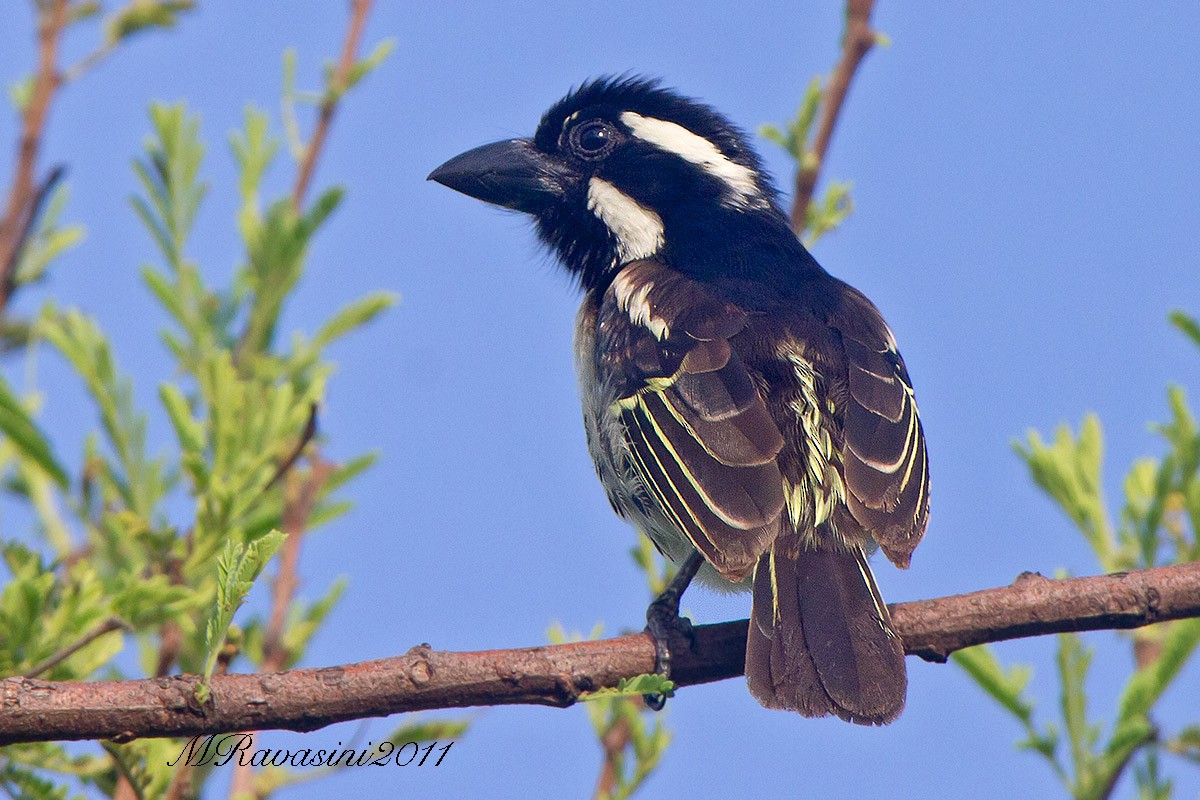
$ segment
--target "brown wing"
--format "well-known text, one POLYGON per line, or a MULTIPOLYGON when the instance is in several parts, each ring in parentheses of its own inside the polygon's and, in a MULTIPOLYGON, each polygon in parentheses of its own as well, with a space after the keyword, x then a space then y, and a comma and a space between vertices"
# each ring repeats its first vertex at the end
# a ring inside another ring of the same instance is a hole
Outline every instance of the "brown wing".
POLYGON ((925 440, 909 376, 888 327, 874 305, 858 291, 845 285, 840 304, 828 322, 841 333, 847 362, 849 397, 844 416, 843 458, 848 507, 855 520, 873 535, 890 560, 904 568, 925 531, 929 507, 929 477, 925 440))
POLYGON ((612 411, 619 418, 628 449, 638 473, 657 505, 725 577, 736 581, 748 576, 757 560, 776 535, 784 500, 782 477, 776 459, 784 441, 742 360, 730 342, 747 324, 743 310, 714 298, 702 286, 653 262, 637 262, 622 269, 604 298, 598 328, 604 372, 619 382, 612 411))

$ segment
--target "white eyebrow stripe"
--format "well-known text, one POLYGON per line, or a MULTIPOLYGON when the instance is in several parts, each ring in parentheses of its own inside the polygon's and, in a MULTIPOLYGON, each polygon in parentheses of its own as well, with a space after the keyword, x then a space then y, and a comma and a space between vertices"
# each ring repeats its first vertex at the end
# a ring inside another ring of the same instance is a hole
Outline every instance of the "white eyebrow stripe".
POLYGON ((700 167, 710 175, 724 182, 732 194, 736 205, 757 204, 750 201, 762 201, 761 195, 754 171, 729 159, 712 142, 676 123, 656 118, 646 117, 631 111, 624 111, 619 119, 630 129, 634 136, 700 167))
POLYGON ((664 226, 661 217, 652 210, 643 206, 609 182, 593 176, 588 182, 588 209, 602 221, 617 240, 620 263, 648 258, 658 252, 664 244, 664 226))

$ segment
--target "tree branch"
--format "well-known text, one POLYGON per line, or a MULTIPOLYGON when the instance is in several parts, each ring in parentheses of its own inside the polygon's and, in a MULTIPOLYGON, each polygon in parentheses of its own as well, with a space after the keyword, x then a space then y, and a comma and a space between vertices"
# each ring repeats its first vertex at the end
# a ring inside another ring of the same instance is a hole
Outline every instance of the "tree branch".
MULTIPOLYGON (((648 634, 638 633, 605 640, 511 650, 446 653, 421 644, 398 657, 323 668, 298 669, 282 673, 214 676, 211 707, 199 708, 194 699, 196 675, 125 681, 52 682, 16 677, 0 681, 0 745, 17 742, 106 738, 121 742, 141 737, 186 736, 221 732, 270 729, 311 731, 336 722, 408 711, 488 705, 529 704, 565 707, 578 701, 583 693, 617 685, 621 679, 654 671, 654 646, 648 634)), ((1163 621, 1200 616, 1200 561, 1186 564, 1104 576, 1055 580, 1025 572, 1011 586, 891 606, 892 618, 909 654, 941 663, 955 650, 983 643, 1069 631, 1134 628, 1163 621)), ((673 648, 673 679, 682 687, 742 675, 747 621, 695 627, 693 642, 677 641, 673 648)))
POLYGON ((362 34, 373 0, 353 0, 350 24, 336 71, 320 105, 317 126, 304 152, 292 198, 293 206, 297 211, 301 209, 338 104, 346 90, 350 72, 356 61, 362 34))
MULTIPOLYGON (((34 175, 42 142, 47 114, 54 94, 61 84, 61 77, 57 67, 59 43, 68 18, 68 0, 54 0, 40 8, 38 22, 38 64, 27 105, 22 109, 20 138, 18 143, 14 172, 3 216, 0 220, 0 318, 4 313, 15 288, 15 272, 27 237, 32 228, 37 211, 39 190, 35 185, 34 175)), ((49 181, 42 186, 53 185, 49 181)))
POLYGON ((807 210, 810 203, 844 102, 854 75, 865 56, 875 44, 876 34, 870 25, 870 17, 875 0, 847 0, 846 23, 842 55, 823 93, 818 130, 812 147, 805 149, 800 169, 797 171, 791 217, 793 229, 799 233, 805 228, 807 210))

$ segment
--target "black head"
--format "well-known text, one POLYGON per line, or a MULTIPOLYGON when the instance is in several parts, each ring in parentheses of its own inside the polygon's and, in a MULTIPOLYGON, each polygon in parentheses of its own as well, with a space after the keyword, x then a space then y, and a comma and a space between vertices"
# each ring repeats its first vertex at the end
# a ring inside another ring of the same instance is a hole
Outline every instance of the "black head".
POLYGON ((590 288, 605 286, 620 265, 638 259, 657 257, 677 269, 701 278, 766 269, 765 264, 811 262, 778 207, 774 188, 740 130, 712 108, 660 87, 655 81, 631 78, 603 78, 586 83, 547 110, 533 138, 508 140, 473 149, 439 166, 429 178, 478 199, 534 215, 541 238, 556 251, 565 266, 590 288))

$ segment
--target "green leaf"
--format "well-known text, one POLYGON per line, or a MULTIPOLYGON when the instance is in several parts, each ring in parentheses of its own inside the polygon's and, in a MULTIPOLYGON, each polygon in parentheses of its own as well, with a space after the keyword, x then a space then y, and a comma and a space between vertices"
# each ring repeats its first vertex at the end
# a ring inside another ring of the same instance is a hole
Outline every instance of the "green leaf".
POLYGON ((1170 322, 1186 335, 1195 345, 1200 346, 1200 323, 1193 317, 1180 310, 1176 310, 1170 313, 1169 318, 1170 322))
POLYGON ((608 687, 585 693, 579 698, 585 701, 589 701, 619 697, 639 696, 647 694, 661 694, 669 698, 674 696, 675 684, 666 677, 656 674, 644 674, 630 678, 624 678, 620 680, 617 687, 608 687))
POLYGON ((778 126, 770 123, 764 123, 759 126, 758 131, 759 135, 771 142, 776 144, 785 149, 788 149, 789 145, 786 135, 778 126))
POLYGON ((160 385, 160 397, 176 432, 181 447, 186 455, 199 455, 204 452, 206 445, 205 429, 203 424, 193 418, 190 406, 180 389, 173 384, 164 383, 160 385))
POLYGON ((75 310, 59 315, 52 306, 47 306, 39 318, 38 327, 40 333, 61 352, 84 381, 99 410, 101 424, 116 455, 116 464, 106 463, 105 476, 126 507, 144 520, 152 520, 158 503, 171 487, 171 479, 160 460, 150 458, 146 452, 146 418, 134 408, 132 382, 118 371, 108 341, 93 320, 75 310))
POLYGON ((1064 783, 1068 784, 1069 780, 1058 761, 1057 756, 1059 737, 1057 728, 1052 725, 1047 725, 1045 731, 1039 731, 1032 724, 1027 727, 1025 738, 1020 740, 1015 744, 1018 749, 1033 751, 1044 757, 1064 783))
MULTIPOLYGON (((130 201, 135 212, 153 238, 155 243, 166 257, 171 258, 174 253, 173 246, 169 234, 164 228, 160 220, 142 198, 134 196, 130 201)), ((141 166, 135 166, 135 170, 140 174, 141 166)))
POLYGON ((324 596, 305 608, 299 602, 293 605, 289 621, 283 635, 283 647, 292 657, 283 668, 290 668, 309 643, 312 637, 341 597, 347 585, 347 580, 343 577, 338 577, 324 596))
MULTIPOLYGON (((24 460, 19 462, 16 474, 12 476, 13 490, 22 492, 32 506, 42 533, 59 558, 66 558, 77 549, 75 539, 65 520, 59 503, 60 495, 55 480, 33 460, 24 460)), ((11 449, 15 449, 10 443, 6 446, 11 449)))
POLYGON ((439 720, 418 720, 405 723, 393 730, 387 739, 398 746, 410 741, 423 742, 460 738, 468 731, 469 723, 465 720, 460 720, 438 719, 439 720))
POLYGON ((1151 748, 1146 751, 1145 757, 1142 762, 1136 765, 1134 771, 1139 800, 1169 800, 1172 796, 1173 785, 1171 780, 1161 776, 1159 769, 1159 760, 1156 749, 1151 748))
POLYGON ((283 53, 282 80, 281 116, 290 156, 298 163, 303 162, 308 147, 301 137, 296 112, 298 98, 296 87, 297 54, 294 48, 286 48, 283 53))
POLYGON ((57 785, 41 776, 35 771, 6 758, 0 765, 0 787, 4 787, 7 796, 24 800, 66 800, 68 790, 66 786, 57 785))
POLYGON ((325 492, 330 492, 344 485, 354 478, 363 473, 377 462, 380 455, 376 452, 368 452, 339 464, 327 478, 324 485, 325 492))
POLYGON ((368 323, 385 310, 395 305, 399 298, 395 293, 382 291, 372 293, 349 304, 341 309, 319 329, 314 339, 314 346, 321 348, 351 331, 368 323))
POLYGON ((298 214, 289 198, 276 201, 268 208, 262 221, 246 238, 248 264, 238 276, 253 294, 248 327, 241 341, 243 350, 252 353, 266 353, 274 342, 276 325, 285 300, 302 274, 308 246, 315 232, 341 202, 344 192, 338 187, 323 192, 303 213, 298 214))
POLYGON ((1057 428, 1053 443, 1046 443, 1035 430, 1028 433, 1028 444, 1014 443, 1015 450, 1025 461, 1036 484, 1054 499, 1076 525, 1092 547, 1105 571, 1113 572, 1134 567, 1134 556, 1119 549, 1109 518, 1102 491, 1103 436, 1099 420, 1093 413, 1085 417, 1077 437, 1066 425, 1057 428))
POLYGON ((43 277, 49 265, 62 254, 77 245, 84 238, 85 228, 79 225, 60 227, 59 222, 69 197, 68 187, 61 183, 55 187, 38 217, 34 228, 21 251, 15 274, 15 280, 18 285, 34 283, 43 277))
POLYGON ((341 203, 344 198, 345 190, 340 187, 333 187, 321 193, 308 211, 303 214, 299 230, 301 242, 306 245, 310 237, 341 203))
POLYGON ((1179 673, 1200 642, 1200 617, 1170 623, 1162 642, 1161 654, 1154 663, 1137 671, 1127 683, 1121 698, 1116 723, 1110 740, 1104 750, 1102 766, 1106 775, 1113 775, 1121 770, 1134 750, 1153 740, 1156 731, 1149 718, 1151 709, 1179 673))
POLYGON ((155 135, 146 143, 146 158, 134 163, 134 168, 147 198, 132 198, 133 206, 171 266, 178 270, 183 264, 183 248, 207 188, 197 177, 204 155, 204 146, 200 140, 198 116, 189 115, 182 104, 169 105, 155 104, 149 108, 155 135))
POLYGON ((51 447, 44 434, 40 431, 26 411, 23 405, 13 393, 4 379, 0 376, 0 429, 14 445, 21 456, 35 463, 63 489, 68 488, 69 480, 64 469, 55 457, 51 447))
POLYGON ((113 609, 117 615, 138 630, 159 625, 193 608, 196 593, 194 588, 172 584, 166 576, 161 574, 146 578, 139 576, 121 589, 113 598, 113 609))
POLYGON ((32 97, 34 82, 34 76, 31 74, 20 80, 9 83, 8 92, 10 101, 18 115, 22 115, 29 103, 32 97))
POLYGON ((70 24, 94 17, 99 14, 102 9, 101 3, 97 0, 82 0, 70 6, 68 10, 68 23, 70 24))
POLYGON ((188 316, 177 285, 161 272, 149 266, 143 266, 141 272, 143 280, 159 302, 181 326, 186 328, 189 322, 188 316))
POLYGON ((853 203, 850 196, 852 184, 845 182, 831 184, 823 198, 811 200, 806 213, 805 230, 807 234, 805 240, 806 246, 812 246, 824 235, 836 229, 853 212, 853 203))
POLYGON ((1162 643, 1161 655, 1153 664, 1136 672, 1127 684, 1121 698, 1118 716, 1118 725, 1127 720, 1144 718, 1158 699, 1178 674, 1188 659, 1200 643, 1200 617, 1170 622, 1162 643))
POLYGON ((344 91, 351 89, 372 72, 389 56, 394 49, 396 44, 395 39, 389 38, 378 43, 366 57, 357 61, 349 70, 344 91))
POLYGON ((1186 726, 1175 738, 1165 742, 1168 750, 1200 766, 1200 724, 1186 726))
POLYGON ((119 745, 106 741, 100 744, 118 766, 118 770, 129 782, 138 800, 148 800, 168 797, 168 788, 178 771, 167 764, 180 755, 181 740, 163 739, 138 739, 126 744, 119 745))
POLYGON ((201 685, 205 687, 203 697, 197 696, 203 703, 207 696, 207 682, 211 679, 219 653, 224 644, 227 632, 237 610, 243 603, 255 580, 270 559, 285 541, 286 536, 278 531, 273 531, 247 545, 233 540, 228 541, 217 562, 217 596, 215 605, 209 615, 205 630, 205 649, 207 654, 201 685))
POLYGON ((1091 649, 1083 646, 1081 639, 1076 633, 1058 635, 1058 647, 1057 660, 1061 690, 1060 701, 1065 730, 1075 768, 1076 782, 1080 785, 1089 785, 1095 782, 1095 769, 1096 756, 1094 749, 1099 736, 1099 727, 1088 723, 1085 684, 1093 653, 1091 649))
POLYGON ((255 235, 261 223, 262 211, 259 191, 263 176, 273 160, 279 145, 279 141, 270 135, 267 114, 257 109, 248 106, 245 112, 244 132, 232 134, 231 145, 239 166, 242 204, 239 214, 239 228, 244 239, 248 241, 255 235))
POLYGON ((804 167, 809 135, 823 96, 822 83, 820 77, 814 77, 807 86, 804 95, 794 118, 786 124, 786 132, 777 126, 768 124, 760 127, 758 132, 770 141, 782 147, 792 156, 798 167, 804 167))
POLYGON ((1024 666, 1014 666, 1006 672, 991 649, 986 644, 957 651, 950 658, 959 666, 990 696, 1015 717, 1024 723, 1032 721, 1033 706, 1024 696, 1025 689, 1032 675, 1031 668, 1024 666))
POLYGON ((1154 567, 1160 543, 1159 530, 1165 508, 1164 504, 1168 488, 1164 483, 1172 477, 1173 469, 1169 458, 1160 464, 1147 458, 1135 461, 1126 476, 1124 487, 1126 503, 1123 513, 1124 524, 1118 534, 1123 547, 1136 548, 1138 555, 1138 567, 1154 567))
POLYGON ((194 0, 132 0, 110 16, 105 20, 106 38, 109 44, 114 44, 132 35, 151 28, 169 28, 175 26, 179 13, 191 10, 194 6, 194 0))
POLYGON ((659 553, 648 537, 644 536, 638 536, 636 546, 629 551, 636 565, 644 572, 651 595, 656 597, 664 591, 676 572, 675 565, 659 553))

